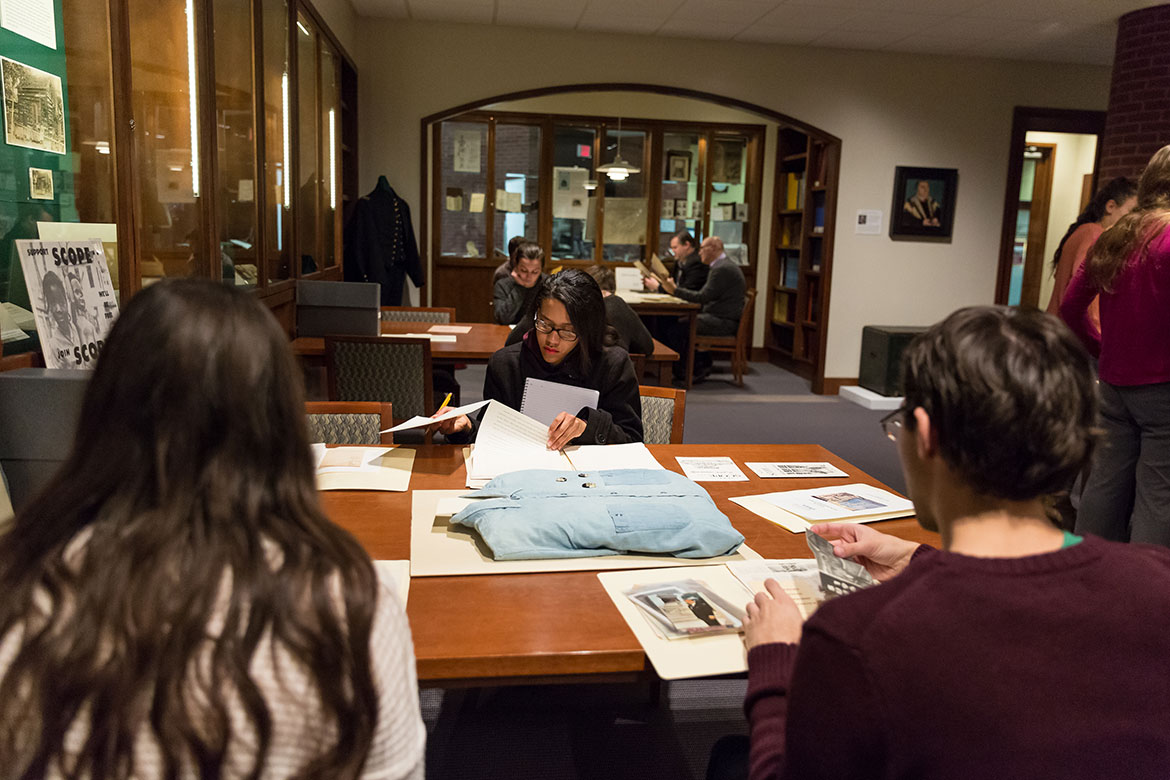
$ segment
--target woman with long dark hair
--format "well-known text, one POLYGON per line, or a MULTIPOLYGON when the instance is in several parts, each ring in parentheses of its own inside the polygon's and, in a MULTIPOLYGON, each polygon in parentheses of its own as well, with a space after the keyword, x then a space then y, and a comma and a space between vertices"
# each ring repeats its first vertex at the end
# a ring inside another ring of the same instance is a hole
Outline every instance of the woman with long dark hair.
MULTIPOLYGON (((1080 267, 1092 246, 1102 234, 1130 211, 1136 203, 1137 186, 1130 178, 1118 177, 1105 184, 1097 193, 1063 236, 1054 254, 1053 263, 1054 286, 1047 310, 1051 314, 1058 314, 1061 301, 1074 272, 1080 267)), ((1090 307, 1090 317, 1099 330, 1099 318, 1098 305, 1095 299, 1090 307)))
MULTIPOLYGON (((534 324, 521 340, 496 352, 489 361, 484 386, 483 398, 497 400, 518 411, 521 407, 527 378, 532 378, 595 389, 600 394, 596 409, 586 407, 572 413, 563 411, 549 427, 549 449, 560 449, 570 444, 599 444, 641 441, 643 436, 637 380, 627 352, 606 344, 608 326, 601 291, 596 281, 586 272, 570 268, 543 281, 527 314, 534 324)), ((464 442, 474 437, 475 426, 466 415, 436 425, 453 442, 464 442)))
POLYGON ((369 558, 354 538, 327 520, 318 503, 298 373, 286 339, 272 315, 248 294, 210 281, 163 281, 134 296, 113 328, 85 395, 73 451, 46 489, 19 513, 0 542, 0 776, 17 778, 84 777, 93 780, 136 778, 422 778, 425 734, 419 715, 411 640, 402 608, 377 579, 369 558))
POLYGON ((1109 539, 1148 542, 1170 546, 1170 519, 1165 510, 1170 504, 1170 144, 1157 151, 1139 179, 1136 208, 1100 237, 1083 266, 1074 274, 1059 311, 1093 354, 1098 355, 1104 441, 1085 486, 1076 526, 1077 533, 1087 531, 1109 539), (1088 315, 1090 301, 1100 295, 1100 330, 1095 327, 1088 315))

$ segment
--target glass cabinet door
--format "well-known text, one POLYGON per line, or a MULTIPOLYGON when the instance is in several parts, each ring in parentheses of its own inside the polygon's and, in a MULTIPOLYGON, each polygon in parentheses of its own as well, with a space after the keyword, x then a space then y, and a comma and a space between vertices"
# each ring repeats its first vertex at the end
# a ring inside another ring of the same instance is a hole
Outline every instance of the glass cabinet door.
POLYGON ((690 133, 663 131, 661 196, 662 212, 660 219, 657 252, 662 259, 670 255, 670 238, 681 231, 686 230, 696 239, 696 244, 702 240, 702 170, 700 164, 700 134, 690 133))
POLYGON ((631 262, 645 259, 645 248, 648 223, 647 202, 647 132, 639 130, 616 130, 610 127, 606 132, 601 156, 603 164, 615 162, 617 157, 641 170, 622 176, 603 175, 598 184, 604 184, 603 222, 602 227, 603 259, 612 262, 631 262))
POLYGON ((441 170, 438 195, 442 211, 440 250, 443 255, 474 258, 488 257, 486 212, 487 202, 488 124, 484 122, 444 122, 441 126, 440 140, 441 170))
POLYGON ((594 256, 594 235, 596 227, 597 198, 594 154, 597 134, 593 128, 556 126, 553 139, 552 226, 550 256, 551 260, 574 259, 592 260, 594 256))
POLYGON ((200 105, 210 97, 198 94, 198 68, 202 66, 196 42, 197 23, 193 0, 127 0, 130 38, 132 108, 135 124, 133 137, 140 215, 138 250, 143 286, 164 277, 202 275, 209 256, 208 226, 203 223, 198 205, 203 189, 199 127, 200 105))
POLYGON ((540 208, 540 155, 541 129, 533 125, 510 125, 500 123, 495 127, 495 159, 494 186, 496 194, 493 233, 495 257, 506 258, 508 241, 514 236, 523 236, 532 241, 538 241, 540 208))
POLYGON ((228 284, 254 287, 258 281, 256 186, 256 161, 252 53, 252 15, 250 3, 243 3, 238 0, 213 0, 215 75, 215 115, 217 131, 217 200, 219 239, 217 247, 223 281, 228 284))
POLYGON ((750 222, 756 215, 749 214, 747 189, 748 179, 748 139, 741 136, 714 135, 710 141, 707 161, 710 180, 710 203, 706 234, 722 239, 727 256, 741 266, 748 265, 751 260, 748 255, 748 242, 750 222))
POLYGON ((319 146, 317 33, 311 22, 304 14, 297 13, 296 53, 297 61, 298 138, 297 143, 299 148, 296 190, 293 195, 297 227, 297 250, 299 254, 299 272, 302 277, 320 271, 318 216, 320 212, 319 202, 321 173, 318 166, 319 146))
POLYGON ((341 196, 338 177, 341 110, 340 105, 340 57, 332 45, 322 38, 320 55, 321 69, 321 154, 320 161, 322 172, 320 197, 323 268, 336 266, 340 260, 341 212, 340 203, 341 196))
POLYGON ((264 181, 266 200, 263 219, 265 234, 266 267, 269 282, 292 279, 291 242, 292 189, 289 185, 292 156, 292 133, 289 40, 289 0, 262 0, 263 39, 262 44, 265 143, 264 160, 264 181))

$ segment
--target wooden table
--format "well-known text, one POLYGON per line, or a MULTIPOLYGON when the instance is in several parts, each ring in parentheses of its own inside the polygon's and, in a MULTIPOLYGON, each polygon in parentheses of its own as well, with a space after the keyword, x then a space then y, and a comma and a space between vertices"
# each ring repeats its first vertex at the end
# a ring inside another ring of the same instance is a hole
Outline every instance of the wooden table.
MULTIPOLYGON (((468 333, 450 334, 457 336, 455 341, 431 341, 432 361, 443 363, 487 364, 490 356, 504 346, 513 326, 484 323, 451 323, 456 326, 463 326, 471 329, 468 333)), ((670 386, 670 365, 679 359, 679 354, 655 339, 653 353, 644 358, 661 385, 670 386)), ((321 362, 324 358, 324 337, 301 337, 292 341, 293 353, 308 363, 321 362)), ((427 333, 434 323, 393 321, 381 323, 381 333, 388 334, 427 333)))
MULTIPOLYGON (((573 573, 424 577, 411 579, 408 607, 420 682, 433 686, 500 685, 514 683, 633 680, 653 673, 639 644, 601 586, 595 571, 573 573)), ((681 473, 674 456, 731 456, 751 481, 701 483, 753 549, 766 558, 811 557, 803 536, 791 533, 728 501, 731 496, 858 482, 884 487, 881 483, 817 445, 650 445, 650 450, 666 468, 681 473), (744 465, 745 461, 828 461, 850 474, 847 479, 759 479, 744 465)), ((330 491, 320 494, 328 516, 355 535, 374 559, 407 559, 410 551, 410 493, 330 491)), ((411 489, 462 489, 466 476, 460 447, 448 445, 418 446, 411 481, 411 489)), ((916 541, 938 544, 937 535, 922 530, 913 518, 874 523, 880 530, 916 541)))
POLYGON ((697 317, 701 309, 701 304, 686 301, 664 293, 648 293, 632 291, 617 291, 616 295, 624 300, 638 315, 684 317, 688 318, 688 329, 689 333, 685 369, 685 388, 690 389, 692 384, 697 321, 697 317))

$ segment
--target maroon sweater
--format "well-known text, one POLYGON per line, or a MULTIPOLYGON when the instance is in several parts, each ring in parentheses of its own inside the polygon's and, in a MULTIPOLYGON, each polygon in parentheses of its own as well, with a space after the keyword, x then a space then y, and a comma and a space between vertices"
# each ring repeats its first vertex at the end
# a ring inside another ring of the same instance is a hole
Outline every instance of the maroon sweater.
POLYGON ((745 707, 751 727, 751 778, 948 778, 1170 778, 1170 549, 1118 544, 1088 536, 1082 543, 1048 554, 1012 559, 981 559, 921 547, 905 571, 889 583, 825 603, 805 625, 801 644, 762 644, 749 653, 749 687, 745 707))

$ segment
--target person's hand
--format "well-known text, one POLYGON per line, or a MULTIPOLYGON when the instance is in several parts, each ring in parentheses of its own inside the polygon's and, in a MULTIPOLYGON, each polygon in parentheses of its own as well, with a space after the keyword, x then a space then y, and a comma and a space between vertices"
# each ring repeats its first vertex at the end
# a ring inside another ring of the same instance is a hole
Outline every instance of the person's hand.
POLYGON ((520 274, 519 274, 517 269, 513 269, 510 275, 520 287, 530 288, 535 285, 539 278, 539 274, 532 275, 527 278, 520 274))
POLYGON ((668 293, 672 294, 677 290, 677 286, 673 280, 669 278, 662 279, 662 286, 664 290, 668 293))
POLYGON ((561 450, 572 440, 583 433, 586 427, 585 421, 567 412, 560 412, 549 427, 548 436, 548 450, 561 450))
MULTIPOLYGON (((467 415, 462 415, 442 421, 427 426, 425 430, 430 433, 438 432, 445 435, 472 430, 472 425, 467 415)), ((438 416, 444 412, 438 411, 431 417, 438 416)))
POLYGON ((831 543, 838 558, 851 558, 863 566, 878 582, 885 582, 898 575, 907 565, 919 545, 875 530, 863 524, 851 523, 825 523, 812 526, 811 530, 831 543))
POLYGON ((744 623, 746 648, 750 650, 759 645, 773 643, 798 643, 801 636, 803 622, 798 608, 774 578, 768 578, 764 583, 767 592, 756 593, 753 601, 747 604, 744 623))
POLYGON ((654 277, 644 277, 643 281, 646 289, 652 292, 656 292, 660 289, 660 284, 658 279, 654 277))

